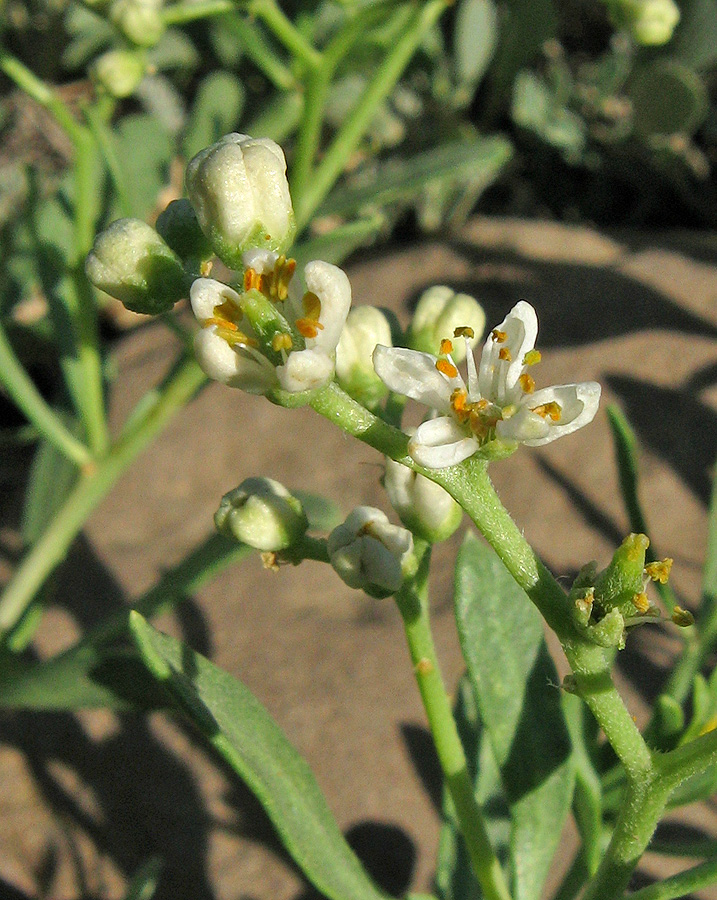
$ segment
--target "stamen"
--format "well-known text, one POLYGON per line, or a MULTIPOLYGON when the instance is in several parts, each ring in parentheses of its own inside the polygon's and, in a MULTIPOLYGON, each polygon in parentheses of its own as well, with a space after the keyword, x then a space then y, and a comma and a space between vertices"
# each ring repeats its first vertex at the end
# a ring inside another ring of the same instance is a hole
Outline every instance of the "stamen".
POLYGON ((450 404, 454 411, 459 412, 465 411, 467 407, 467 393, 464 389, 457 388, 450 394, 450 404))
POLYGON ((454 329, 454 337, 465 337, 471 340, 474 339, 475 335, 473 328, 469 326, 462 326, 454 329))
POLYGON ((668 580, 673 563, 673 558, 665 558, 664 560, 652 562, 645 566, 645 575, 652 580, 662 584, 666 584, 668 580))
POLYGON ((498 358, 504 361, 512 362, 512 356, 509 349, 506 347, 502 347, 499 351, 498 358))
POLYGON ((205 278, 209 276, 212 270, 214 264, 214 260, 204 260, 200 265, 200 275, 205 278))
POLYGON ((521 388, 525 394, 529 394, 534 392, 536 387, 535 380, 527 373, 523 373, 518 380, 521 388))
POLYGON ((671 617, 673 623, 681 627, 688 627, 694 624, 694 616, 688 611, 676 605, 673 610, 671 617))
POLYGON ((275 352, 279 352, 283 350, 290 351, 293 345, 292 339, 290 334, 283 332, 277 332, 273 335, 271 343, 272 348, 275 352))
POLYGON ((228 299, 221 304, 214 307, 214 316, 230 322, 237 323, 243 318, 243 314, 240 308, 238 308, 232 300, 228 299))
POLYGON ((302 299, 302 304, 306 318, 313 320, 317 323, 321 313, 321 302, 318 296, 312 292, 307 292, 302 299))
POLYGON ((542 357, 540 352, 536 349, 532 349, 525 354, 523 360, 523 365, 527 366, 531 366, 535 365, 540 362, 542 357))
POLYGON ((507 333, 496 328, 490 333, 495 343, 504 343, 507 339, 508 336, 507 333))
POLYGON ((298 318, 295 323, 297 330, 305 339, 317 337, 319 330, 323 330, 324 326, 320 322, 307 318, 298 318))
POLYGON ((213 325, 217 326, 217 328, 222 328, 230 331, 237 332, 238 328, 237 324, 229 320, 222 316, 213 316, 205 320, 202 327, 207 327, 213 325))
POLYGON ((481 412, 488 408, 490 404, 488 400, 484 398, 480 398, 473 406, 478 412, 481 412))
POLYGON ((438 359, 434 367, 440 372, 450 378, 454 378, 458 376, 458 369, 446 359, 438 359))
POLYGON ((650 608, 650 602, 645 592, 639 592, 632 597, 632 601, 638 611, 643 614, 647 613, 650 608))
POLYGON ((450 355, 453 351, 453 345, 450 339, 441 339, 439 351, 441 355, 450 355))
POLYGON ((254 289, 258 286, 258 276, 255 270, 249 267, 245 270, 244 277, 244 290, 247 291, 254 289))
POLYGON ((559 404, 555 401, 551 401, 536 407, 531 410, 543 418, 549 418, 554 422, 559 422, 562 414, 562 410, 559 404))
POLYGON ((232 347, 236 346, 245 347, 258 347, 257 341, 249 337, 238 329, 233 323, 224 322, 216 328, 216 334, 224 340, 232 347))

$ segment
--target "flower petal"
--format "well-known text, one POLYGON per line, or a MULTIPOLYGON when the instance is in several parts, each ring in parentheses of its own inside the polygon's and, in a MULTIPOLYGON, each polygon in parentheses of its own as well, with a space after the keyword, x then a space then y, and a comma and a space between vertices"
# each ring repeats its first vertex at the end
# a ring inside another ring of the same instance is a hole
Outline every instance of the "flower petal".
POLYGON ((549 387, 524 397, 515 415, 497 424, 496 431, 500 438, 523 442, 526 446, 541 446, 573 432, 592 421, 598 409, 601 391, 600 385, 595 382, 581 383, 549 387), (537 408, 543 408, 555 402, 560 408, 559 418, 556 422, 548 415, 536 413, 537 408))
POLYGON ((306 349, 290 353, 285 364, 276 368, 276 374, 283 389, 291 393, 296 393, 321 388, 330 382, 334 373, 334 362, 328 354, 316 349, 306 349))
POLYGON ((194 350, 200 366, 208 377, 232 387, 236 387, 253 394, 264 394, 277 382, 274 369, 270 362, 257 351, 243 347, 232 347, 217 334, 214 327, 207 327, 199 331, 194 337, 194 350))
POLYGON ((437 358, 430 354, 403 348, 394 348, 377 345, 373 355, 374 370, 390 390, 406 396, 442 413, 449 413, 451 392, 457 388, 465 388, 460 376, 450 379, 436 369, 437 358))
POLYGON ((519 401, 522 391, 517 383, 524 369, 524 356, 534 347, 538 329, 537 315, 533 307, 526 301, 521 300, 513 308, 500 325, 490 333, 484 345, 482 353, 479 374, 479 391, 483 397, 500 406, 504 406, 519 401), (505 335, 504 339, 496 339, 499 334, 505 335))
POLYGON ((456 464, 473 455, 479 449, 479 444, 475 437, 467 435, 465 430, 452 418, 445 416, 429 420, 421 424, 409 442, 408 451, 411 457, 420 465, 433 469, 442 468, 456 464))
POLYGON ((193 281, 190 290, 190 301, 194 315, 201 324, 214 315, 215 307, 219 306, 228 300, 236 304, 237 311, 240 310, 238 293, 222 282, 208 278, 198 278, 193 281))
MULTIPOLYGON (((316 337, 306 339, 306 347, 321 350, 328 354, 335 350, 348 315, 351 303, 351 287, 347 275, 338 267, 323 261, 315 260, 308 263, 304 269, 304 279, 308 290, 316 295, 320 300, 321 308, 318 320, 320 327, 316 337)), ((297 317, 303 315, 303 310, 297 310, 297 317)))

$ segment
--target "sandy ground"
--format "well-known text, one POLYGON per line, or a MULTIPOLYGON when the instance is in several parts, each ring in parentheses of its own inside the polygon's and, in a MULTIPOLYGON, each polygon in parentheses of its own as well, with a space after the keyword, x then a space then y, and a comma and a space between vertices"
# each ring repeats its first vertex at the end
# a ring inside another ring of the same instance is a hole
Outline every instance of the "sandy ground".
MULTIPOLYGON (((641 438, 642 495, 658 552, 675 557, 673 585, 689 606, 697 600, 705 545, 709 475, 717 447, 717 245, 687 236, 609 235, 552 224, 476 219, 458 238, 362 258, 350 267, 355 303, 389 306, 405 321, 422 288, 441 282, 476 295, 485 306, 489 325, 497 323, 518 298, 530 299, 541 317, 539 384, 595 379, 603 383, 606 402, 620 402, 641 438)), ((327 567, 309 563, 272 574, 255 557, 224 574, 160 626, 187 639, 255 691, 311 765, 341 826, 386 890, 429 890, 439 825, 436 767, 408 662, 399 617, 390 601, 375 602, 345 587, 327 567)), ((202 746, 192 731, 158 713, 146 718, 102 712, 73 715, 4 715, 0 722, 0 898, 120 898, 126 878, 153 853, 166 857, 160 900, 295 900, 311 896, 301 877, 278 849, 271 827, 255 801, 202 746)), ((139 595, 208 533, 219 497, 248 475, 265 474, 293 487, 327 494, 347 512, 358 502, 389 508, 379 483, 380 458, 309 411, 283 411, 262 400, 212 384, 184 410, 116 487, 90 520, 62 573, 56 605, 46 616, 35 645, 43 656, 67 646, 79 628, 139 595)), ((567 439, 493 465, 491 473, 505 504, 556 574, 567 576, 593 557, 604 565, 626 529, 604 406, 594 425, 567 439)), ((153 324, 128 334, 118 345, 111 417, 116 426, 159 378, 175 352, 174 338, 153 324)), ((641 723, 678 642, 673 628, 644 628, 632 638, 620 659, 621 681, 632 712, 641 723)), ((462 670, 451 614, 451 566, 460 534, 438 550, 432 599, 436 638, 447 682, 454 686, 462 670)), ((693 825, 717 835, 716 808, 705 805, 687 811, 693 825)), ((645 873, 673 871, 685 865, 647 858, 645 873)))

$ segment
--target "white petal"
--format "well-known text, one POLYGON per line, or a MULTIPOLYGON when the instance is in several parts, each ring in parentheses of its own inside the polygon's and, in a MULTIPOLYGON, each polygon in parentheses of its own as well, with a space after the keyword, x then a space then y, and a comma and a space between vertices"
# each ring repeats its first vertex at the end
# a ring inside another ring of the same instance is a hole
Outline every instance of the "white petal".
POLYGON ((522 392, 518 384, 518 380, 524 369, 523 361, 525 354, 534 348, 538 329, 537 315, 533 307, 522 299, 513 308, 500 325, 489 334, 483 349, 479 373, 479 389, 482 396, 501 407, 518 401, 522 392), (499 344, 493 337, 494 331, 504 332, 507 339, 499 344), (502 360, 499 356, 501 349, 507 350, 510 356, 510 360, 502 360))
POLYGON ((408 451, 411 457, 420 465, 433 469, 442 468, 456 464, 473 455, 479 449, 479 443, 474 437, 466 435, 465 430, 451 417, 438 417, 421 424, 409 442, 408 451))
MULTIPOLYGON (((338 267, 324 261, 316 260, 308 263, 304 270, 304 278, 307 288, 319 298, 321 305, 319 323, 322 327, 315 338, 306 339, 307 348, 320 349, 329 354, 335 350, 348 315, 351 303, 351 287, 347 275, 338 267)), ((296 315, 302 316, 304 310, 299 310, 296 315)))
POLYGON ((283 389, 291 393, 296 393, 320 388, 329 383, 334 373, 334 362, 329 355, 319 350, 308 349, 300 351, 290 352, 286 363, 282 366, 277 367, 276 374, 283 389))
POLYGON ((272 236, 282 236, 288 233, 292 227, 293 211, 286 175, 286 162, 282 149, 273 141, 267 138, 246 140, 242 145, 244 162, 254 198, 255 207, 257 218, 272 236))
POLYGON ((198 278, 192 284, 190 290, 190 300, 193 312, 196 318, 202 323, 213 316, 215 307, 220 305, 229 300, 236 304, 237 310, 240 310, 238 293, 227 285, 217 280, 206 278, 198 278))
POLYGON ((406 396, 442 413, 447 413, 450 409, 450 395, 455 388, 465 388, 460 376, 450 379, 436 369, 437 358, 430 354, 403 348, 394 348, 377 345, 373 355, 373 362, 376 373, 390 390, 406 396))
POLYGON ((208 377, 231 387, 236 387, 253 394, 264 394, 277 382, 274 369, 270 362, 257 352, 248 348, 232 347, 218 335, 213 327, 204 328, 194 336, 194 350, 200 366, 208 377))
POLYGON ((278 254, 272 251, 260 248, 255 248, 244 252, 242 256, 242 261, 246 269, 250 268, 259 274, 265 274, 273 271, 278 258, 278 254))
POLYGON ((498 423, 496 430, 499 437, 520 441, 528 446, 541 446, 573 432, 592 421, 598 409, 601 391, 600 385, 595 382, 581 383, 549 387, 525 396, 515 416, 503 422, 498 423), (561 408, 560 421, 554 422, 531 411, 537 407, 555 401, 561 408), (542 420, 543 426, 538 426, 537 419, 542 420))

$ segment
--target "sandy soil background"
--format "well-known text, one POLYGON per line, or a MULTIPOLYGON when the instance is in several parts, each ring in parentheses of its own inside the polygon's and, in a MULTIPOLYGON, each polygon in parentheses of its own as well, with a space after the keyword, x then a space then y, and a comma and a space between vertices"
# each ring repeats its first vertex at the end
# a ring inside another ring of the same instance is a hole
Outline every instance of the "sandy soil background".
MULTIPOLYGON (((556 224, 476 219, 457 238, 364 257, 350 266, 355 303, 391 306, 405 323, 422 288, 442 282, 479 297, 494 325, 520 297, 534 303, 541 321, 539 385, 597 378, 630 417, 641 440, 642 494, 658 552, 675 557, 673 584, 689 606, 698 598, 711 470, 717 447, 717 242, 687 235, 606 234, 556 224)), ((271 573, 255 557, 224 574, 159 626, 180 635, 244 681, 261 699, 310 763, 344 831, 381 884, 393 893, 429 889, 439 824, 436 766, 410 670, 398 613, 389 601, 375 602, 345 587, 327 568, 312 563, 271 573)), ((306 900, 313 894, 277 846, 270 824, 247 791, 230 778, 190 730, 158 713, 147 718, 89 711, 76 715, 2 715, 0 726, 0 898, 120 898, 125 880, 153 853, 166 857, 160 900, 306 900)), ((389 508, 379 483, 379 457, 309 411, 283 411, 260 399, 212 384, 189 405, 141 458, 92 517, 63 571, 56 605, 47 616, 36 641, 41 655, 58 652, 84 627, 141 593, 212 530, 212 516, 221 495, 249 475, 260 474, 333 497, 346 513, 358 502, 389 508)), ((604 407, 592 427, 538 451, 523 450, 490 470, 504 502, 554 572, 568 577, 589 558, 605 564, 626 529, 604 407)), ((159 378, 176 350, 173 337, 154 324, 130 332, 118 345, 111 417, 116 425, 159 378)), ((633 713, 641 722, 678 642, 673 628, 643 628, 620 656, 621 679, 633 713)), ((439 549, 432 588, 436 637, 448 684, 455 684, 462 670, 451 614, 451 565, 460 534, 439 549)), ((688 809, 687 820, 717 835, 715 804, 688 809)), ((646 874, 678 870, 653 857, 643 866, 646 874)))

